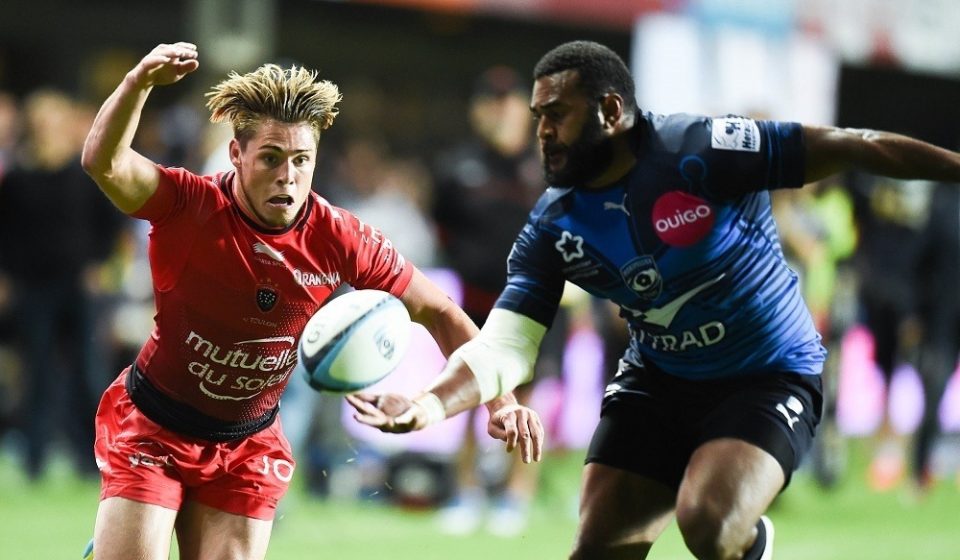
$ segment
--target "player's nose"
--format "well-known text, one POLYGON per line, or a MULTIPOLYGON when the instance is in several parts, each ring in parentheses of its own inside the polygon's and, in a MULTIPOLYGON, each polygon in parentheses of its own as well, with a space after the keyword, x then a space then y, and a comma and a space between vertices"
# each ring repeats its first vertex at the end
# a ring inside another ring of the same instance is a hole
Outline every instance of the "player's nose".
POLYGON ((285 185, 294 184, 295 182, 297 168, 294 163, 290 158, 278 167, 277 183, 285 185))

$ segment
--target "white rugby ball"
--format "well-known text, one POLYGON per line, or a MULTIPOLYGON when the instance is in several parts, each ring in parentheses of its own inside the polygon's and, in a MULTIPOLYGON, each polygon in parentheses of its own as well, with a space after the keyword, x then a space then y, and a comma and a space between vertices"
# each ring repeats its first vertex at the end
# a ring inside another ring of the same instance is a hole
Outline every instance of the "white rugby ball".
POLYGON ((411 320, 407 310, 399 299, 385 291, 365 289, 346 293, 326 303, 307 322, 298 345, 298 354, 301 370, 310 386, 319 391, 349 393, 361 390, 383 379, 399 365, 410 344, 411 320))

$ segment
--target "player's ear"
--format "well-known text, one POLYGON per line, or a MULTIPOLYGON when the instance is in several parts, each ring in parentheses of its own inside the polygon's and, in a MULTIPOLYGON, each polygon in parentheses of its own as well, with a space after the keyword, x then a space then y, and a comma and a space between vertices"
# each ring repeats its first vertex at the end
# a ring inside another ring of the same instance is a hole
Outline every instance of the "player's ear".
POLYGON ((242 151, 239 140, 236 138, 232 138, 229 144, 229 154, 230 160, 234 167, 238 169, 241 167, 241 153, 242 151))
POLYGON ((610 92, 604 95, 600 100, 599 105, 600 113, 604 127, 609 128, 616 126, 619 122, 623 114, 624 108, 623 98, 617 93, 610 92))

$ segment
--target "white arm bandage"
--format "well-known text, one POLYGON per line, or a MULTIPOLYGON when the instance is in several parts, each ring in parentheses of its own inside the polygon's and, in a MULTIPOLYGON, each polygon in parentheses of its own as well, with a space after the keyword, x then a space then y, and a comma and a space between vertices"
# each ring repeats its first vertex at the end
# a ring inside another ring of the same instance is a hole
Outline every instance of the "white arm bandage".
POLYGON ((478 336, 458 349, 451 357, 457 356, 466 363, 476 378, 480 387, 481 403, 485 403, 513 390, 517 386, 532 379, 540 344, 548 327, 520 314, 509 310, 495 308, 491 311, 478 336))

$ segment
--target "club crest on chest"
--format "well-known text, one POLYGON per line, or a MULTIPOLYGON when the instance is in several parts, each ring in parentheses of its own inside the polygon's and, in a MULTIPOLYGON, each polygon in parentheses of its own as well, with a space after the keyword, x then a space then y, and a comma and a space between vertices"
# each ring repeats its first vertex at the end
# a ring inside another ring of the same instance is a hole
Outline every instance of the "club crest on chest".
POLYGON ((261 312, 269 312, 275 307, 279 297, 277 291, 270 287, 264 286, 259 286, 256 291, 256 303, 261 312))

